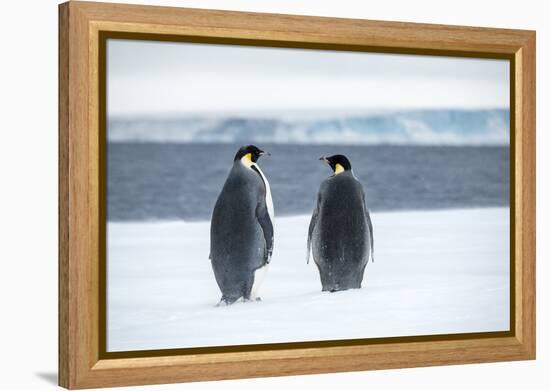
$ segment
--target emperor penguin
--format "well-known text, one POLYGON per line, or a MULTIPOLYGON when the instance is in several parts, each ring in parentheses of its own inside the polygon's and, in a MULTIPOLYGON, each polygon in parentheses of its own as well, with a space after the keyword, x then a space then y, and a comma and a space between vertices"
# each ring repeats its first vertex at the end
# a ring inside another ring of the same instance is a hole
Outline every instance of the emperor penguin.
POLYGON ((344 290, 361 288, 365 268, 369 260, 373 258, 373 251, 374 247, 372 222, 366 204, 365 196, 362 185, 353 174, 351 164, 347 157, 342 154, 320 158, 332 168, 333 174, 321 183, 317 199, 317 204, 313 212, 309 227, 307 246, 307 260, 308 264, 311 252, 319 271, 323 291, 328 291, 332 292, 344 290))
POLYGON ((240 148, 235 155, 232 167, 214 207, 211 222, 211 237, 210 258, 216 281, 223 295, 218 305, 229 305, 240 299, 246 300, 259 300, 258 291, 266 272, 272 256, 274 239, 274 210, 270 187, 266 177, 257 163, 259 158, 267 153, 252 144, 240 148))

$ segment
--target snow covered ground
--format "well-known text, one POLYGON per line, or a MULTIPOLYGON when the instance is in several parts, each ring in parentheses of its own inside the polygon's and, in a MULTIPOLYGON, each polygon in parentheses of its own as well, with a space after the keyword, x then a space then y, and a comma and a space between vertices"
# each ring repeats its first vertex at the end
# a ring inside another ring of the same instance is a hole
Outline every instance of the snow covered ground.
POLYGON ((322 292, 315 263, 306 264, 305 253, 309 216, 278 218, 275 225, 275 252, 261 292, 262 302, 240 302, 228 307, 214 307, 220 297, 208 257, 209 249, 209 222, 109 223, 107 276, 108 298, 108 351, 119 351, 339 339, 420 335, 509 330, 509 208, 489 208, 457 210, 373 213, 375 240, 375 262, 367 265, 362 289, 335 293, 322 292))

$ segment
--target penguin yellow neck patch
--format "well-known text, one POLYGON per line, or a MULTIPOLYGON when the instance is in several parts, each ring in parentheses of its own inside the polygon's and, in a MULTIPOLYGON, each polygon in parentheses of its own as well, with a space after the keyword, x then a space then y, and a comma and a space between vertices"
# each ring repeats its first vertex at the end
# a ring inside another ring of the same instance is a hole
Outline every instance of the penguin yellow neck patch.
POLYGON ((249 153, 245 155, 241 158, 241 161, 245 166, 250 168, 251 167, 253 163, 252 159, 252 155, 253 154, 249 153))
POLYGON ((335 174, 339 174, 345 171, 344 167, 340 164, 338 162, 335 166, 334 171, 335 174))

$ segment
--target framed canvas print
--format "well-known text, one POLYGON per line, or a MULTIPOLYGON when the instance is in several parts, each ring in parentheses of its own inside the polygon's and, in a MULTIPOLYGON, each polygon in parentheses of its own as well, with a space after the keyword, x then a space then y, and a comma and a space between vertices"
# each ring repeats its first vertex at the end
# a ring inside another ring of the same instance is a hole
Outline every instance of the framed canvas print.
POLYGON ((60 4, 60 107, 59 380, 65 388, 83 388, 528 359, 535 359, 535 32, 527 31, 80 2, 60 4))

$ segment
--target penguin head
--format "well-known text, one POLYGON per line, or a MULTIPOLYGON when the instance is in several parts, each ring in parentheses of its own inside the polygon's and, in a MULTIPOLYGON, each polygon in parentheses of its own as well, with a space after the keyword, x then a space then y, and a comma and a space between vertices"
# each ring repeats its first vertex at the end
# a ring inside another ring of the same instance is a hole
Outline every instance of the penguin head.
POLYGON ((346 171, 351 171, 351 164, 347 157, 343 155, 337 154, 339 155, 335 155, 327 157, 322 157, 318 160, 324 160, 332 169, 335 175, 339 174, 346 171))
POLYGON ((264 155, 270 155, 269 153, 264 151, 253 145, 248 145, 246 146, 242 146, 237 152, 235 156, 234 161, 240 160, 244 164, 248 166, 252 164, 252 163, 256 163, 259 158, 264 155))

